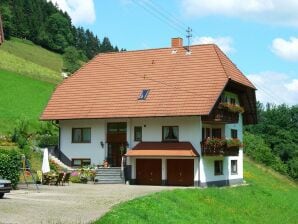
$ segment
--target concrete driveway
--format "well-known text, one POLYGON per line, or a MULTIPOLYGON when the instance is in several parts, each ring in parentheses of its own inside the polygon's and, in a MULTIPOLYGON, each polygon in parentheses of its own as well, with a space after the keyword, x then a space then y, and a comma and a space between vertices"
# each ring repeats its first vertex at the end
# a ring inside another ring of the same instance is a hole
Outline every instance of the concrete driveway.
POLYGON ((5 223, 13 224, 18 223, 26 224, 27 223, 44 223, 42 224, 49 223, 53 224, 56 223, 87 223, 98 218, 108 211, 113 205, 141 196, 158 191, 171 189, 173 188, 158 186, 142 186, 118 184, 113 185, 75 184, 71 184, 68 186, 42 186, 39 193, 32 189, 21 190, 17 190, 5 195, 4 199, 0 200, 0 224, 5 223))

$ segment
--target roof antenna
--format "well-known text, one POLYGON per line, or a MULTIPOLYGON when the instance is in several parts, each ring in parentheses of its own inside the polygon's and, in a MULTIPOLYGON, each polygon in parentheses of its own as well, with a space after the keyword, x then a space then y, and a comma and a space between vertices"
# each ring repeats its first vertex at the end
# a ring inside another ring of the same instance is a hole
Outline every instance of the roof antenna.
POLYGON ((186 29, 187 34, 186 37, 188 40, 188 42, 187 51, 190 52, 190 39, 192 36, 192 30, 189 26, 187 30, 186 29))

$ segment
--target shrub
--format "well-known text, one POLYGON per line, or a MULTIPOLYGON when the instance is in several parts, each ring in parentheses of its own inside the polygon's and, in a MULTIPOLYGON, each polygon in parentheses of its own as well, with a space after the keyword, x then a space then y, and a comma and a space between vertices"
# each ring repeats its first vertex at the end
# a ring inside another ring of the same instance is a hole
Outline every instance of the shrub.
POLYGON ((55 135, 53 136, 47 134, 45 135, 39 136, 38 139, 38 146, 42 148, 48 147, 51 146, 57 146, 58 144, 58 136, 55 135))
POLYGON ((41 123, 40 127, 37 133, 37 138, 38 146, 43 148, 44 147, 53 146, 57 146, 58 144, 58 128, 53 124, 49 122, 45 122, 41 123))
POLYGON ((19 181, 20 170, 21 166, 21 155, 19 151, 15 149, 10 150, 0 149, 0 175, 2 178, 10 180, 12 184, 12 187, 15 189, 19 181))
POLYGON ((60 173, 62 170, 62 168, 54 161, 50 159, 49 162, 51 172, 52 171, 57 172, 55 173, 60 173))
POLYGON ((20 119, 22 120, 18 120, 17 123, 16 127, 15 127, 11 137, 12 142, 15 142, 18 146, 19 148, 23 149, 30 144, 29 142, 31 134, 30 136, 29 131, 29 124, 28 120, 24 119, 20 119))
POLYGON ((80 180, 79 172, 77 171, 75 171, 71 173, 70 180, 72 183, 81 183, 81 178, 80 180))
POLYGON ((262 138, 262 137, 258 136, 245 132, 244 137, 244 143, 245 147, 244 148, 244 152, 256 161, 264 164, 271 167, 275 170, 283 174, 286 174, 287 168, 286 170, 286 165, 281 161, 279 157, 276 156, 272 153, 270 148, 266 144, 262 138))

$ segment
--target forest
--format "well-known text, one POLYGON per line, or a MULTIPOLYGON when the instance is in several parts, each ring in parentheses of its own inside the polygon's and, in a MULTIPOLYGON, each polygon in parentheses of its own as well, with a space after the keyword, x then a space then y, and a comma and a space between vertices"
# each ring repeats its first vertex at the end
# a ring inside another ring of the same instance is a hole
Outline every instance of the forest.
MULTIPOLYGON (((1 0, 0 8, 0 12, 2 15, 5 38, 15 37, 28 40, 49 50, 62 54, 68 51, 68 55, 76 55, 80 61, 87 61, 94 57, 97 53, 104 52, 119 51, 117 46, 114 47, 110 42, 109 37, 104 37, 102 41, 91 31, 82 27, 75 27, 72 23, 70 16, 58 8, 58 6, 44 0, 1 0)), ((69 68, 70 72, 77 69, 78 65, 73 68, 69 68)))
POLYGON ((280 105, 267 104, 266 106, 258 102, 257 106, 258 116, 258 124, 254 125, 245 126, 244 145, 245 153, 255 160, 273 168, 280 173, 285 174, 298 181, 298 105, 291 106, 291 107, 284 104, 280 105))

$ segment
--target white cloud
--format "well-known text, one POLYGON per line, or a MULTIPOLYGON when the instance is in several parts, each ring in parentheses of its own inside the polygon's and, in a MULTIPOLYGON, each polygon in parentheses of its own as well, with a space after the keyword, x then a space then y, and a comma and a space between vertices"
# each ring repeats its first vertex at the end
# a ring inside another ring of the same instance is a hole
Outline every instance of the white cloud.
POLYGON ((251 80, 258 90, 257 90, 256 94, 257 100, 265 104, 269 102, 270 103, 280 104, 285 103, 289 105, 293 105, 298 104, 298 79, 292 79, 289 75, 275 72, 267 71, 268 72, 263 72, 255 74, 248 75, 247 77, 251 80))
POLYGON ((47 0, 52 2, 55 4, 57 3, 60 9, 67 12, 70 16, 71 17, 74 24, 88 23, 90 24, 94 22, 95 22, 96 18, 95 12, 95 8, 93 0, 47 0))
POLYGON ((272 51, 278 56, 284 59, 291 61, 298 61, 298 38, 292 37, 288 40, 286 40, 281 38, 277 38, 273 40, 272 45, 272 51))
POLYGON ((192 44, 209 44, 213 43, 219 46, 221 50, 225 52, 226 53, 230 53, 234 51, 233 47, 232 46, 233 41, 232 38, 228 37, 219 37, 215 38, 207 36, 204 36, 200 37, 194 37, 193 40, 192 44))
POLYGON ((292 79, 292 82, 288 84, 286 84, 286 88, 290 91, 298 93, 298 79, 294 79, 293 81, 292 79))
POLYGON ((258 21, 269 23, 277 24, 281 25, 294 26, 298 27, 298 0, 244 0, 203 0, 182 0, 182 7, 185 13, 189 16, 195 17, 197 16, 199 17, 211 15, 221 15, 225 16, 258 21))

